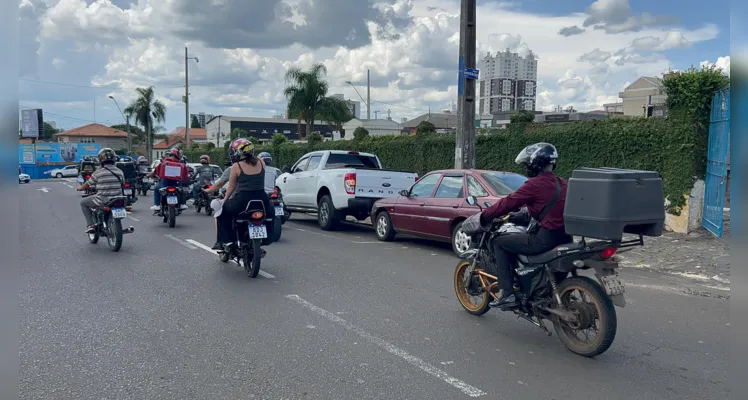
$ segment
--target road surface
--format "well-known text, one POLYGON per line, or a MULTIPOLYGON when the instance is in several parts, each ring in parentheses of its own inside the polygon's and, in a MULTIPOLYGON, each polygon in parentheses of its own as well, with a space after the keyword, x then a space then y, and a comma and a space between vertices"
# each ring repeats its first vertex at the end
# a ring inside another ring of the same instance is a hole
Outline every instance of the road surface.
POLYGON ((122 251, 112 254, 104 241, 92 246, 83 233, 84 223, 72 183, 39 181, 20 186, 21 289, 20 399, 471 399, 727 399, 727 300, 682 285, 686 282, 644 271, 626 270, 621 274, 628 284, 628 307, 618 310, 619 332, 611 350, 593 360, 569 353, 556 338, 513 316, 492 311, 482 317, 471 316, 460 307, 454 295, 452 275, 456 260, 448 246, 403 237, 392 243, 378 242, 370 228, 348 225, 342 232, 322 232, 310 218, 294 216, 284 227, 282 240, 268 247, 261 277, 251 281, 235 264, 223 264, 205 248, 214 242, 213 219, 190 210, 179 217, 173 230, 147 211, 151 198, 141 198, 125 225, 134 225, 136 233, 125 236, 122 251))

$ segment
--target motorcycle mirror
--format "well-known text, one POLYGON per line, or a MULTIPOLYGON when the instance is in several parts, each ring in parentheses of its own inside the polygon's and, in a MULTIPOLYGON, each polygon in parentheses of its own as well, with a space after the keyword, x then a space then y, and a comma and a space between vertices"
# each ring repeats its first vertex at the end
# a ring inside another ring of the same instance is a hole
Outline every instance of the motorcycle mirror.
POLYGON ((283 165, 282 172, 285 173, 290 173, 290 167, 286 165, 284 167, 283 165))
POLYGON ((473 196, 468 196, 466 199, 467 204, 472 205, 476 205, 477 203, 477 199, 473 196))

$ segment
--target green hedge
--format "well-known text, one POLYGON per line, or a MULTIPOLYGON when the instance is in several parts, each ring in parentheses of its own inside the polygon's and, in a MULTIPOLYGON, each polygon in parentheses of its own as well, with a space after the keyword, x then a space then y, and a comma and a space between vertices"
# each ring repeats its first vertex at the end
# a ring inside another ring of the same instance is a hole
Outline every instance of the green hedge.
MULTIPOLYGON (((535 124, 498 131, 477 137, 476 167, 480 169, 509 171, 523 173, 522 169, 513 163, 518 152, 527 145, 542 141, 553 143, 558 149, 560 157, 557 173, 568 178, 573 170, 583 167, 610 167, 657 171, 663 176, 666 197, 671 200, 670 212, 678 215, 685 202, 683 195, 689 193, 697 177, 703 176, 701 160, 706 152, 698 131, 688 124, 661 118, 613 118, 606 120, 597 120, 555 124, 535 124)), ((288 143, 261 148, 257 151, 270 151, 276 167, 290 166, 306 153, 315 150, 348 150, 374 153, 380 158, 385 168, 415 172, 421 175, 433 170, 452 168, 454 164, 455 136, 450 134, 426 134, 422 135, 397 135, 375 136, 359 141, 350 140, 318 143, 313 145, 288 143)), ((223 150, 211 151, 212 159, 222 164, 226 156, 223 150)), ((199 152, 192 152, 188 155, 192 161, 199 157, 199 152)))

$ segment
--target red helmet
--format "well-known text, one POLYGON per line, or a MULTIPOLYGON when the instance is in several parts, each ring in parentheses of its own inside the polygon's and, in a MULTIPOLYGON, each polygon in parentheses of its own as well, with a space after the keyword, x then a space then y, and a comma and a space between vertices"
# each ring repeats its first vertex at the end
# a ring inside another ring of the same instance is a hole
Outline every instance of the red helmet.
POLYGON ((201 155, 200 158, 200 162, 202 163, 204 161, 209 164, 210 162, 210 157, 207 155, 201 155))
POLYGON ((254 148, 252 142, 244 138, 240 138, 232 142, 229 148, 229 156, 233 163, 234 162, 245 159, 252 156, 254 148))
POLYGON ((167 156, 169 156, 177 158, 177 160, 181 159, 181 150, 178 148, 174 148, 167 153, 167 156))

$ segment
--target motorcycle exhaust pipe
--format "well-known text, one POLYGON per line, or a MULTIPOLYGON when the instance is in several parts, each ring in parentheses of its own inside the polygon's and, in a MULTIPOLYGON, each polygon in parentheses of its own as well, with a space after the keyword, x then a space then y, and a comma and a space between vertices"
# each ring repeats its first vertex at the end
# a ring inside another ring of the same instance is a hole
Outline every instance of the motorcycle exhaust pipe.
POLYGON ((135 228, 134 226, 130 226, 127 228, 123 229, 123 234, 129 234, 134 232, 135 228))

